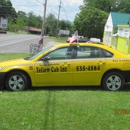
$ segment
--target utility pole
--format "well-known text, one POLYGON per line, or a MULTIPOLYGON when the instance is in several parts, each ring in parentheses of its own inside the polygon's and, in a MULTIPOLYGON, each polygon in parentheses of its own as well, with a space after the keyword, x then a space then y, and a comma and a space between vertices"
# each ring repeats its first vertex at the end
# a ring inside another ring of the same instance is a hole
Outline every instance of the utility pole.
POLYGON ((42 25, 42 36, 43 38, 42 43, 43 45, 44 37, 45 24, 46 12, 47 0, 45 0, 45 4, 43 4, 44 6, 44 12, 42 25))
POLYGON ((60 1, 59 10, 57 23, 56 32, 56 38, 57 36, 58 30, 59 18, 60 14, 61 2, 62 4, 61 0, 60 1))
POLYGON ((47 0, 45 0, 45 3, 44 4, 38 0, 35 1, 37 1, 42 4, 43 4, 44 8, 43 18, 42 27, 42 36, 43 40, 41 42, 43 45, 44 37, 45 24, 46 12, 47 0))

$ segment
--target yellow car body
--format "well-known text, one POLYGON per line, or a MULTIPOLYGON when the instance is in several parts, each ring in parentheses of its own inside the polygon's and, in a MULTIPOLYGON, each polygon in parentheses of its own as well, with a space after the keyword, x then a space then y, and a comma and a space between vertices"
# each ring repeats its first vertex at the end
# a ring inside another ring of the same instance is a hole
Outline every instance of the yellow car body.
POLYGON ((30 86, 34 87, 55 86, 98 86, 103 85, 104 89, 114 91, 119 90, 123 88, 125 83, 130 82, 130 55, 126 55, 104 44, 96 43, 71 43, 73 44, 66 43, 58 44, 44 49, 30 58, 18 59, 11 60, 0 62, 0 86, 6 87, 9 90, 14 91, 25 90, 30 86))

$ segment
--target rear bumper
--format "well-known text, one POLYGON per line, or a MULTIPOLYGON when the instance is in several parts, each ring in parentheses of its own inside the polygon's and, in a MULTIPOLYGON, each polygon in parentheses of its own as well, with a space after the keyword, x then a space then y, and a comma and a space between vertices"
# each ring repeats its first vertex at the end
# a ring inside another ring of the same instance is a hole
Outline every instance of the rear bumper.
POLYGON ((125 71, 124 74, 126 78, 126 82, 130 82, 130 71, 125 71))

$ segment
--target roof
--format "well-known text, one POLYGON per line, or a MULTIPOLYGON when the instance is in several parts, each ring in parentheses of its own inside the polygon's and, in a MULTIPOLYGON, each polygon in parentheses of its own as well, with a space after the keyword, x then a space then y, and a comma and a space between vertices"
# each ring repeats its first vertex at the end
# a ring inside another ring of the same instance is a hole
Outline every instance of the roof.
POLYGON ((41 32, 41 29, 38 28, 25 26, 25 30, 28 30, 29 28, 29 31, 41 32))
POLYGON ((85 42, 80 43, 74 42, 76 43, 63 43, 59 44, 59 43, 54 45, 57 49, 59 47, 72 46, 87 46, 85 45, 90 46, 99 47, 103 47, 103 46, 108 48, 108 45, 107 45, 103 43, 99 43, 87 42, 83 43, 85 42))
POLYGON ((32 27, 30 27, 29 30, 32 31, 41 32, 41 29, 32 27))
POLYGON ((129 21, 130 23, 130 14, 124 13, 114 12, 110 12, 111 14, 113 25, 115 27, 117 27, 117 25, 124 25, 128 24, 129 21))

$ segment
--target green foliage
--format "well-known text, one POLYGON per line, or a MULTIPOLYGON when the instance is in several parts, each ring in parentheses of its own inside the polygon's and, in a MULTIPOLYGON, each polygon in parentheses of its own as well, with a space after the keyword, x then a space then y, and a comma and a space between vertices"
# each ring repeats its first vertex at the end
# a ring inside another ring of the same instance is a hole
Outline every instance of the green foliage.
POLYGON ((17 32, 19 30, 24 29, 25 26, 35 27, 38 28, 42 28, 42 17, 40 16, 33 15, 35 14, 33 12, 29 12, 27 15, 26 13, 22 11, 18 11, 17 15, 18 17, 14 20, 15 19, 10 19, 8 23, 8 29, 9 31, 13 31, 17 32))
MULTIPOLYGON (((45 24, 46 29, 45 33, 50 36, 56 36, 56 33, 59 33, 55 30, 57 29, 57 20, 54 14, 51 13, 47 16, 45 24)), ((71 23, 67 21, 63 20, 59 21, 58 22, 58 30, 71 30, 71 23)))
POLYGON ((111 11, 112 1, 115 1, 113 0, 84 0, 85 7, 93 7, 97 8, 101 10, 109 13, 111 11))
POLYGON ((0 0, 0 17, 7 18, 12 18, 17 17, 16 11, 15 10, 12 6, 12 2, 11 4, 10 0, 0 0))
POLYGON ((62 20, 60 21, 59 22, 59 29, 62 30, 71 30, 71 23, 68 21, 62 20))
POLYGON ((18 15, 17 19, 16 20, 17 26, 18 24, 21 28, 25 28, 23 27, 27 25, 27 18, 26 13, 22 11, 18 11, 17 15, 18 15))
POLYGON ((82 8, 81 12, 77 15, 74 21, 73 30, 78 30, 79 34, 80 35, 81 35, 85 36, 89 38, 93 37, 102 38, 103 34, 104 27, 107 19, 108 17, 108 13, 105 12, 93 7, 88 7, 86 8, 82 8))
POLYGON ((91 6, 99 9, 109 13, 111 11, 117 12, 130 13, 130 0, 84 0, 84 6, 82 7, 91 7, 91 6))
POLYGON ((29 12, 27 15, 27 21, 26 25, 31 27, 35 27, 40 28, 42 27, 42 17, 34 15, 34 13, 33 12, 29 12))
MULTIPOLYGON (((19 16, 15 19, 10 19, 8 23, 8 30, 16 32, 17 31, 21 29, 24 29, 25 26, 35 27, 38 28, 42 28, 42 23, 43 21, 41 16, 37 16, 33 14, 35 13, 31 12, 30 11, 27 15, 26 13, 22 11, 18 11, 17 16, 19 16)), ((53 14, 49 14, 46 19, 45 24, 45 34, 49 35, 50 36, 56 36, 56 30, 57 20, 53 14)), ((59 21, 59 24, 58 29, 69 30, 71 30, 71 24, 67 21, 61 20, 63 21, 59 21)))
POLYGON ((129 13, 130 13, 130 0, 120 0, 120 2, 118 2, 118 6, 116 8, 116 12, 129 13))
POLYGON ((104 27, 105 24, 108 17, 108 15, 110 12, 111 11, 117 12, 130 13, 130 0, 84 0, 84 5, 82 6, 80 6, 81 11, 77 16, 75 19, 73 29, 76 30, 80 30, 78 31, 82 34, 80 35, 84 35, 90 38, 91 37, 97 37, 102 38, 104 27), (108 13, 105 13, 106 11, 108 13), (105 12, 103 12, 104 10, 105 12))
POLYGON ((56 36, 56 30, 57 20, 54 15, 55 14, 51 14, 51 12, 46 18, 45 26, 46 28, 45 34, 49 35, 50 36, 56 36))

